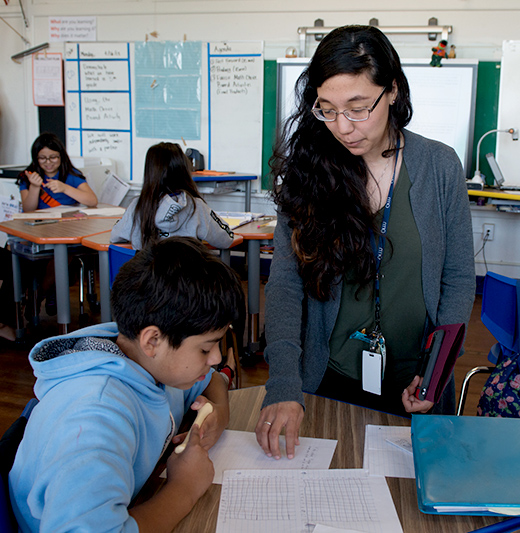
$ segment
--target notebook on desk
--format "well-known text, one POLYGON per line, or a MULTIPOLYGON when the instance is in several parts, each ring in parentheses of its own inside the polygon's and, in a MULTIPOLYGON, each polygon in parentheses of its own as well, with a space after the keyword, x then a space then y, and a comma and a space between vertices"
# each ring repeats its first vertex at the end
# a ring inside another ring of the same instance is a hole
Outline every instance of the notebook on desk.
POLYGON ((437 415, 413 415, 411 432, 419 509, 423 512, 430 514, 487 515, 520 515, 520 486, 517 469, 518 461, 518 444, 520 440, 520 419, 437 415))

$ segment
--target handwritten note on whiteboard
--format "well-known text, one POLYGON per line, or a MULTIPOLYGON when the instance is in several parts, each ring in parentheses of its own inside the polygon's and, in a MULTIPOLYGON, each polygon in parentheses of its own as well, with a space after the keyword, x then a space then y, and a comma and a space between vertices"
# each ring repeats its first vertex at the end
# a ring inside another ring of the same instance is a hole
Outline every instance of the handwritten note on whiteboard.
POLYGON ((263 103, 263 42, 216 42, 208 44, 209 103, 208 107, 210 126, 208 169, 221 170, 261 174, 261 164, 263 103))
POLYGON ((116 162, 118 173, 131 179, 132 173, 131 165, 133 144, 131 111, 130 48, 127 43, 99 43, 67 43, 65 52, 66 62, 66 72, 67 148, 71 156, 82 157, 109 157, 116 162))

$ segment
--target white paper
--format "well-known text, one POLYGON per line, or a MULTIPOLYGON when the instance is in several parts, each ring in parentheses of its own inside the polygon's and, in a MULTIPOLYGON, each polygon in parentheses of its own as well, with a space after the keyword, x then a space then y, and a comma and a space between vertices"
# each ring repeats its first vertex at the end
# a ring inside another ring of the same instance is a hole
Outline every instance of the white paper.
MULTIPOLYGON (((20 212, 21 208, 21 202, 12 195, 10 196, 0 195, 0 220, 1 222, 13 219, 13 216, 15 216, 20 212)), ((0 232, 0 246, 4 247, 7 241, 7 234, 3 232, 0 232)))
POLYGON ((63 65, 61 53, 41 53, 39 54, 33 54, 33 93, 34 105, 39 106, 64 106, 63 87, 63 65))
POLYGON ((385 478, 380 476, 368 476, 363 469, 349 470, 332 469, 328 470, 242 470, 225 472, 222 488, 216 533, 312 533, 318 524, 338 528, 348 528, 355 531, 371 533, 403 533, 385 478))
POLYGON ((209 457, 213 461, 215 469, 215 475, 213 483, 221 484, 224 470, 251 469, 271 469, 282 470, 295 469, 299 470, 320 469, 328 469, 330 464, 337 444, 336 440, 300 437, 300 446, 296 447, 295 458, 288 460, 285 453, 284 437, 280 437, 280 449, 282 453, 282 458, 278 460, 267 456, 257 443, 255 432, 225 430, 217 442, 209 451, 209 457))
POLYGON ((103 185, 99 198, 99 202, 109 204, 116 206, 119 206, 126 194, 130 188, 130 184, 123 180, 110 171, 103 185))
POLYGON ((262 213, 240 212, 217 212, 216 214, 229 225, 232 230, 235 229, 252 221, 260 218, 264 215, 262 213))
POLYGON ((49 40, 52 42, 60 41, 64 42, 69 41, 96 41, 97 19, 95 16, 53 16, 48 18, 49 24, 49 40))
POLYGON ((101 216, 108 217, 117 216, 121 216, 125 213, 125 208, 119 207, 109 207, 105 208, 92 208, 82 209, 81 212, 89 216, 101 216))
POLYGON ((410 427, 392 426, 384 426, 366 425, 365 432, 364 462, 363 467, 372 475, 380 475, 389 477, 410 478, 415 478, 415 474, 412 454, 393 443, 387 441, 390 440, 398 442, 402 440, 407 442, 411 445, 411 431, 410 427))
POLYGON ((360 533, 360 531, 359 530, 347 529, 325 526, 326 525, 317 524, 313 532, 314 533, 360 533))

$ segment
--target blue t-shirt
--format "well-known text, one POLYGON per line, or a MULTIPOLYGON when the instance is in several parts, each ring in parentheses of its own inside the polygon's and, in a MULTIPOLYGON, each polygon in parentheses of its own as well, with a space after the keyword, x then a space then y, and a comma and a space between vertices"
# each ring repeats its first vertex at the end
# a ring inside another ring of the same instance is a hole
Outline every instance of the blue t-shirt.
MULTIPOLYGON (((64 193, 55 193, 43 186, 41 188, 37 209, 45 209, 51 207, 55 207, 58 205, 73 205, 78 202, 64 193)), ((69 173, 65 181, 66 184, 75 188, 78 188, 82 183, 86 183, 85 179, 69 173)), ((55 179, 59 179, 59 172, 52 178, 43 175, 44 184, 47 180, 55 179)), ((20 190, 26 190, 30 187, 24 182, 20 182, 20 190)))

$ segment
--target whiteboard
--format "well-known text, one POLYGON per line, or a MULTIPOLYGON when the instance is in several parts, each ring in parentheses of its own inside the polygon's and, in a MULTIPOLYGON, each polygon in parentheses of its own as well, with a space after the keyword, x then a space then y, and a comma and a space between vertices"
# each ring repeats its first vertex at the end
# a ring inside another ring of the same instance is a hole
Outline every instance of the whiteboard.
POLYGON ((204 43, 200 42, 94 43, 65 43, 65 90, 67 149, 71 157, 110 158, 115 162, 117 175, 130 181, 142 182, 145 155, 150 146, 162 141, 178 142, 183 148, 194 148, 202 152, 207 169, 262 175, 263 64, 263 42, 204 43))
MULTIPOLYGON (((499 99, 497 128, 507 130, 511 128, 520 130, 520 102, 518 97, 520 84, 520 41, 503 41, 503 53, 501 65, 499 99)), ((506 184, 520 186, 520 172, 518 163, 520 159, 520 141, 513 141, 512 136, 504 133, 496 133, 496 158, 502 172, 506 184)))
MULTIPOLYGON (((409 82, 413 109, 413 117, 407 129, 431 139, 440 141, 454 148, 462 163, 466 176, 469 177, 471 162, 475 114, 478 60, 445 60, 442 68, 434 68, 429 65, 430 59, 402 59, 403 69, 409 82)), ((288 117, 294 108, 294 85, 311 58, 297 58, 295 59, 278 59, 277 117, 279 125, 288 117)))

